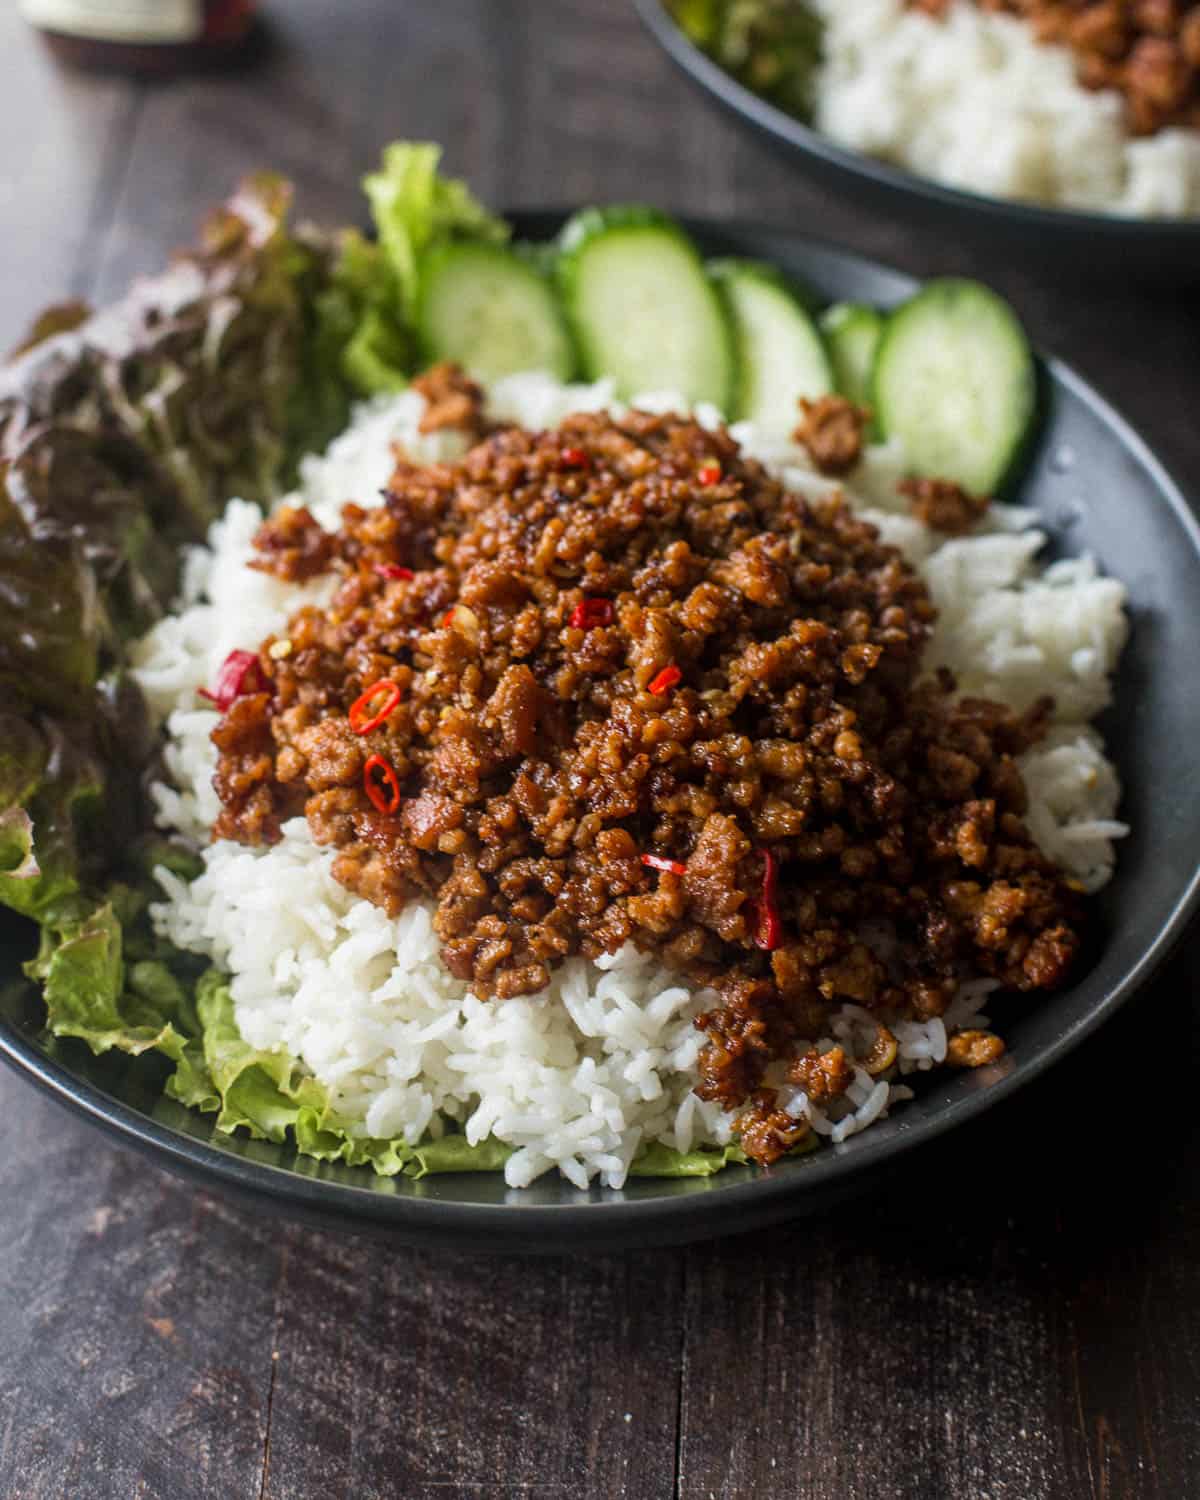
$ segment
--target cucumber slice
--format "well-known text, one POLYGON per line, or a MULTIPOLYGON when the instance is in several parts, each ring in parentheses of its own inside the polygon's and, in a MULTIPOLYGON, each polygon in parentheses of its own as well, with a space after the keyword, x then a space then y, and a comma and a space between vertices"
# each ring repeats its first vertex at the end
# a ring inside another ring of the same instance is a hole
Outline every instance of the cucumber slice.
POLYGON ((1033 421, 1036 383, 1033 357, 1021 326, 1007 302, 984 286, 967 280, 945 279, 931 282, 893 313, 886 325, 875 361, 872 403, 884 434, 902 439, 909 469, 921 476, 951 479, 975 495, 992 495, 1012 468, 1033 421))
POLYGON ((710 269, 725 294, 733 318, 738 354, 738 373, 735 415, 752 420, 764 429, 789 433, 800 419, 796 404, 801 396, 814 399, 834 390, 834 376, 828 353, 814 322, 784 280, 772 269, 751 261, 727 260, 713 263, 710 269))
POLYGON ((574 360, 569 335, 551 283, 531 264, 506 246, 461 240, 433 249, 422 263, 416 322, 424 353, 430 360, 451 359, 485 382, 512 373, 541 369, 564 381, 573 374, 574 360))
POLYGON ((874 307, 855 303, 839 303, 827 308, 820 320, 820 327, 827 344, 838 390, 844 397, 860 406, 869 405, 871 398, 871 378, 877 350, 884 328, 884 318, 874 307))
POLYGON ((589 378, 613 377, 620 397, 629 398, 650 391, 675 391, 690 402, 710 401, 727 414, 733 386, 733 346, 726 316, 694 245, 673 220, 653 210, 632 205, 582 211, 569 221, 562 232, 558 269, 563 300, 574 331, 584 372, 589 378))

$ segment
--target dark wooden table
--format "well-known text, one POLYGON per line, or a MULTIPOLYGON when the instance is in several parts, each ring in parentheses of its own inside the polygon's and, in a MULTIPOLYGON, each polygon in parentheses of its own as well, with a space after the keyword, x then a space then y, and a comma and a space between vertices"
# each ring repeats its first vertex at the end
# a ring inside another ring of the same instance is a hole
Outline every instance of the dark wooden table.
MULTIPOLYGON (((1200 1035, 1192 1006, 1200 947, 1194 935, 1157 983, 1043 1084, 895 1172, 882 1194, 824 1219, 690 1249, 577 1260, 520 1261, 412 1251, 306 1231, 236 1210, 111 1147, 6 1071, 0 1080, 0 1492, 6 1500, 362 1500, 459 1496, 802 1497, 806 1500, 1181 1500, 1200 1494, 1200 1131, 1193 1104, 1200 1035), (1148 1028, 1169 1040, 1164 1054, 1143 1045, 1148 1028)), ((1095 288, 858 214, 807 185, 705 105, 654 50, 622 0, 277 0, 274 50, 256 72, 150 88, 59 73, 7 6, 0 14, 0 209, 5 273, 0 282, 0 343, 13 343, 32 307, 67 292, 103 300, 161 259, 248 166, 271 163, 295 177, 308 214, 332 221, 360 214, 357 179, 385 140, 404 135, 445 141, 448 162, 497 205, 637 197, 701 214, 749 216, 831 237, 920 273, 955 270, 987 276, 1012 297, 1039 344, 1075 362, 1136 422, 1193 494, 1200 494, 1200 334, 1195 307, 1152 289, 1095 288)))

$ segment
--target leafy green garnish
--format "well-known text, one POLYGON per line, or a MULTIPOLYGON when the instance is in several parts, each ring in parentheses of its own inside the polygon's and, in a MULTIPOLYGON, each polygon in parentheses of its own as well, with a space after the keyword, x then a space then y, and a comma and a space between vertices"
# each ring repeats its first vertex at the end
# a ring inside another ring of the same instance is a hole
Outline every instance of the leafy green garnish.
MULTIPOLYGON (((96 1053, 103 1053, 115 1048, 134 1056, 157 1050, 176 1063, 177 1073, 188 1080, 204 1074, 187 989, 164 964, 147 961, 127 971, 123 953, 123 929, 113 903, 106 902, 79 921, 42 929, 41 952, 26 968, 31 976, 42 980, 49 1029, 55 1036, 80 1038, 96 1053)), ((190 1101, 206 1108, 212 1091, 192 1086, 190 1101)))
POLYGON ((138 779, 152 748, 144 703, 121 668, 126 644, 159 617, 174 594, 180 544, 200 538, 232 493, 270 500, 298 451, 290 424, 292 394, 304 379, 307 314, 299 279, 319 273, 320 249, 298 250, 285 227, 291 188, 281 179, 262 174, 248 181, 206 226, 201 248, 146 281, 102 317, 81 322, 78 306, 41 319, 25 352, 0 373, 0 901, 63 932, 99 908, 118 855, 128 853, 148 821, 138 779))
POLYGON ((313 290, 310 301, 309 365, 305 386, 310 431, 323 440, 344 425, 345 390, 367 396, 403 390, 419 356, 413 329, 422 257, 430 248, 460 236, 499 242, 509 237, 508 225, 488 213, 462 182, 438 175, 441 147, 425 143, 395 143, 385 149, 379 169, 363 180, 378 240, 373 243, 355 230, 344 230, 336 239, 324 286, 313 290))
POLYGON ((441 147, 427 143, 395 143, 385 148, 380 169, 366 176, 363 182, 381 247, 395 281, 396 313, 403 324, 411 321, 418 295, 420 255, 435 245, 460 236, 501 243, 510 237, 509 225, 487 212, 462 181, 438 175, 441 147))
POLYGON ((676 1178, 712 1175, 731 1163, 745 1163, 747 1159, 739 1147, 732 1145, 724 1147, 703 1147, 684 1153, 669 1147, 660 1142, 652 1142, 635 1159, 631 1165, 629 1176, 638 1176, 676 1178))
POLYGON ((663 0, 675 21, 690 39, 745 86, 803 120, 810 116, 813 102, 813 76, 821 55, 822 24, 805 0, 663 0))
POLYGON ((346 230, 338 237, 325 284, 311 298, 312 329, 309 347, 310 375, 305 387, 310 401, 315 393, 322 411, 309 418, 310 426, 324 440, 344 426, 349 394, 370 395, 403 389, 407 382, 412 349, 397 315, 394 279, 379 245, 368 241, 355 230, 346 230))

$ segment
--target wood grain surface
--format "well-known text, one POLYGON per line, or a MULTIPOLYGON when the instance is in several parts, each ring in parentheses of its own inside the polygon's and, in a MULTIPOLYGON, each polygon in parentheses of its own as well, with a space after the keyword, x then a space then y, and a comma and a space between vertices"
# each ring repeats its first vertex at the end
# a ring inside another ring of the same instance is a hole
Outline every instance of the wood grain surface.
MULTIPOLYGON (((1020 1099, 896 1169, 878 1192, 821 1219, 685 1250, 534 1262, 405 1250, 306 1230, 232 1208, 115 1149, 7 1072, 0 1079, 0 1495, 6 1500, 422 1500, 459 1495, 725 1500, 771 1495, 810 1500, 1186 1500, 1200 1491, 1200 1134, 1191 1094, 1200 1048, 1194 1005, 1200 946, 1193 934, 1154 988, 1020 1099), (1144 1044, 1149 1027, 1170 1039, 1166 1060, 1144 1044)), ((619 0, 278 0, 269 55, 251 72, 150 87, 58 71, 11 9, 0 11, 0 210, 6 273, 0 281, 0 344, 14 343, 30 311, 64 292, 103 299, 157 264, 248 166, 271 163, 297 179, 303 212, 322 220, 359 217, 358 177, 386 139, 409 135, 445 141, 448 163, 493 203, 524 206, 637 196, 694 213, 747 216, 833 238, 922 274, 955 269, 988 277, 1012 298, 1039 344, 1079 365, 1131 418, 1194 494, 1200 490, 1200 334, 1196 308, 1152 288, 1094 287, 856 211, 817 189, 713 112, 664 61, 619 0)))

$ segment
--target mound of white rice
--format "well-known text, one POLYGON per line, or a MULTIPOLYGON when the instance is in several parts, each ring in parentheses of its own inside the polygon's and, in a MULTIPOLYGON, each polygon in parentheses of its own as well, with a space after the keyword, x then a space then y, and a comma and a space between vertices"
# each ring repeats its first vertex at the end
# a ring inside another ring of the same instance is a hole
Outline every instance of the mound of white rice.
POLYGON ((1028 22, 1012 16, 984 12, 970 0, 962 0, 941 20, 907 7, 904 0, 812 0, 825 25, 823 61, 815 79, 815 123, 820 130, 842 144, 956 186, 984 194, 1143 217, 1200 215, 1200 131, 1175 127, 1146 138, 1132 137, 1125 123, 1123 99, 1114 91, 1088 91, 1076 80, 1074 60, 1066 46, 1038 43, 1028 22))
MULTIPOLYGON (((191 885, 160 871, 165 900, 153 909, 158 930, 181 946, 207 955, 230 975, 238 1026, 252 1046, 290 1050, 330 1089, 337 1108, 368 1135, 417 1141, 456 1119, 473 1142, 492 1135, 518 1148, 505 1166, 508 1183, 519 1188, 554 1166, 581 1187, 594 1178, 619 1188, 638 1149, 654 1140, 680 1150, 729 1141, 730 1117, 692 1092, 701 1037, 690 1020, 715 1000, 631 949, 595 964, 575 958, 558 969, 548 992, 492 1004, 473 998, 441 965, 428 905, 414 901, 395 921, 332 879, 333 852, 316 847, 302 818, 287 824, 281 844, 265 849, 207 840, 219 807, 212 787, 214 710, 195 695, 234 648, 255 646, 303 601, 319 601, 331 585, 320 580, 301 589, 245 567, 261 513, 234 499, 203 547, 188 556, 180 608, 146 636, 135 655, 138 680, 168 731, 167 782, 153 788, 159 823, 201 849, 205 870, 191 885)), ((1034 557, 1043 540, 1024 511, 997 505, 982 535, 946 542, 905 512, 894 487, 903 465, 894 446, 871 449, 854 475, 852 502, 923 567, 942 613, 930 660, 951 665, 969 687, 1020 705, 1047 691, 1059 701, 1059 723, 1023 764, 1031 796, 1030 826, 1043 847, 1093 890, 1112 872, 1118 783, 1087 720, 1108 698, 1108 679, 1124 637, 1123 590, 1082 560, 1039 571, 1034 557)), ((328 527, 336 527, 343 502, 376 503, 399 441, 418 460, 451 457, 464 445, 457 434, 419 435, 423 399, 411 392, 366 406, 324 457, 305 461, 299 496, 328 527)), ((570 411, 615 405, 608 384, 566 387, 529 374, 500 382, 489 396, 492 415, 534 427, 553 426, 570 411)), ((824 1113, 791 1090, 788 1105, 835 1142, 873 1122, 909 1090, 858 1070, 849 1094, 824 1113)), ((966 984, 945 1018, 899 1027, 901 1073, 928 1068, 945 1058, 947 1036, 974 1018, 992 984, 966 984)), ((789 438, 759 434, 744 423, 733 430, 741 442, 797 490, 816 497, 832 488, 789 438)), ((821 1045, 868 1049, 874 1032, 856 1007, 845 1006, 821 1045)), ((680 399, 657 393, 635 403, 648 408, 683 410, 680 399)), ((719 414, 702 407, 698 419, 715 425, 719 414)))

